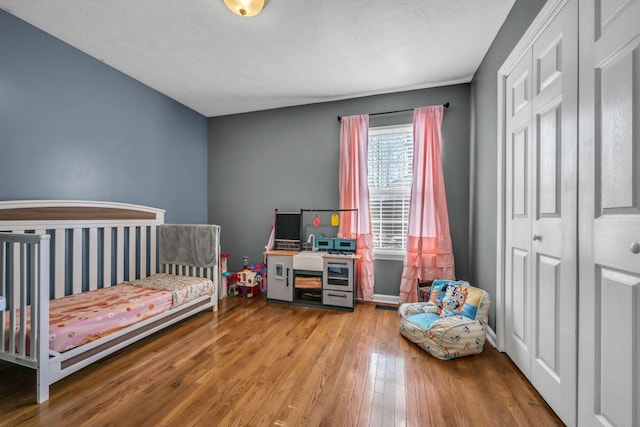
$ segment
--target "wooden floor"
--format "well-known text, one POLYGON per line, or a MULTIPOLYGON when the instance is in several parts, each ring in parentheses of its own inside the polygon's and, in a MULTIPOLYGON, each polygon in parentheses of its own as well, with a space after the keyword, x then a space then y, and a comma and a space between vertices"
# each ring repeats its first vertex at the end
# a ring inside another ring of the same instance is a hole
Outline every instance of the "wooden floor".
POLYGON ((397 311, 375 309, 375 304, 359 303, 354 313, 267 303, 262 296, 253 299, 225 298, 217 313, 202 313, 144 340, 54 384, 49 402, 35 404, 35 372, 0 361, 0 425, 56 426, 79 425, 99 426, 186 425, 209 426, 535 426, 562 425, 560 421, 507 357, 487 344, 481 355, 446 361, 436 360, 398 334, 397 311))

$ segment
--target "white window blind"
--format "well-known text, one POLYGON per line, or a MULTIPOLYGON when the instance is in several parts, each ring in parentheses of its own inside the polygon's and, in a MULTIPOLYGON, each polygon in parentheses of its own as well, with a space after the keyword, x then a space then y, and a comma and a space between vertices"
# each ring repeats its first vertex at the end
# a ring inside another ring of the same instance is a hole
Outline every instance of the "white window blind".
POLYGON ((370 197, 370 210, 374 249, 377 254, 403 254, 406 247, 406 238, 412 177, 413 145, 413 135, 412 124, 389 126, 370 128, 369 133, 368 162, 368 178, 370 197))

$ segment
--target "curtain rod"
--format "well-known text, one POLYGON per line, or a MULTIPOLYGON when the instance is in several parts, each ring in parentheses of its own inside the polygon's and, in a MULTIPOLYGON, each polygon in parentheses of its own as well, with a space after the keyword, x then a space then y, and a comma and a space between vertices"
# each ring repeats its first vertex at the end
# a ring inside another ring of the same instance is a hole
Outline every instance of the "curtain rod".
MULTIPOLYGON (((368 115, 371 116, 383 115, 404 112, 413 111, 414 109, 415 108, 411 108, 409 109, 405 109, 392 111, 384 112, 369 113, 368 115)), ((449 108, 450 104, 451 103, 447 102, 442 106, 446 109, 449 108)), ((337 120, 340 122, 342 120, 342 116, 337 116, 337 120)))

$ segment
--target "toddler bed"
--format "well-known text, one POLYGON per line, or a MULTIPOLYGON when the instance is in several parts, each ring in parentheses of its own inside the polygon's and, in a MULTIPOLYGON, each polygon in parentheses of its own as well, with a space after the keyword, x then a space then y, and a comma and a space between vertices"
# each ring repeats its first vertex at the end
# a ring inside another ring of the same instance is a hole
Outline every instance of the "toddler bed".
POLYGON ((216 225, 164 225, 164 210, 116 203, 63 201, 18 201, 0 203, 0 306, 5 312, 0 318, 0 359, 37 369, 37 402, 48 400, 50 384, 128 345, 165 327, 206 309, 217 310, 219 279, 219 245, 220 227, 216 225))

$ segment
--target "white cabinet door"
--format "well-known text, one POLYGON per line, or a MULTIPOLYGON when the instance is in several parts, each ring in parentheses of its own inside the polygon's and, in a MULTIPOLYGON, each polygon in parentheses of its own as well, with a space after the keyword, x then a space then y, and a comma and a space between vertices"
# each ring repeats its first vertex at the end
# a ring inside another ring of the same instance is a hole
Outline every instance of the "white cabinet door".
POLYGON ((293 257, 282 255, 267 255, 267 298, 269 299, 292 302, 294 293, 293 290, 293 257))
POLYGON ((580 426, 640 426, 640 100, 640 0, 585 0, 580 2, 580 164, 579 262, 580 282, 579 379, 578 415, 580 426))
POLYGON ((569 0, 536 38, 531 47, 506 78, 505 213, 505 350, 558 415, 568 426, 576 423, 577 381, 577 162, 577 0, 569 0))

